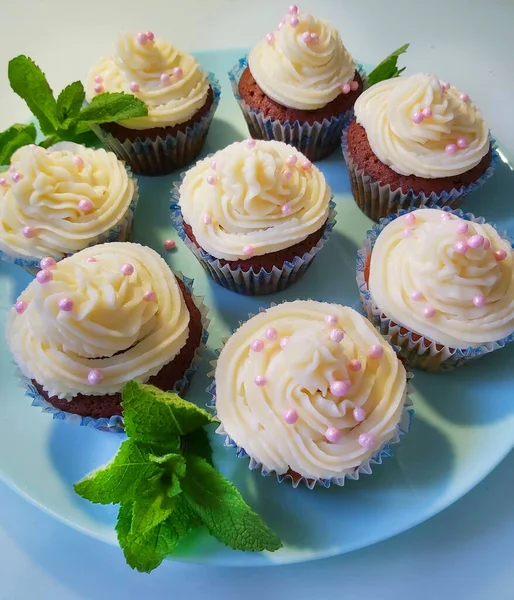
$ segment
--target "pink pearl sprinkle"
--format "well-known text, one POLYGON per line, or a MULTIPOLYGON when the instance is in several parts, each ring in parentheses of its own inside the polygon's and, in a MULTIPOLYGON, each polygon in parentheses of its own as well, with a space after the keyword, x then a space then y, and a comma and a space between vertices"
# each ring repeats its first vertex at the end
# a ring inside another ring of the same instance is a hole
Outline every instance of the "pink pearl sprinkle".
POLYGON ((289 169, 284 169, 282 172, 282 177, 287 180, 289 180, 292 176, 293 174, 291 170, 289 169))
POLYGON ((302 39, 306 44, 310 43, 311 39, 311 35, 310 32, 304 32, 302 35, 302 39))
POLYGON ((411 292, 410 297, 412 300, 417 302, 421 300, 423 297, 423 296, 422 292, 418 290, 415 290, 411 292))
POLYGON ((432 117, 432 109, 429 107, 425 107, 421 112, 422 115, 424 119, 428 119, 432 117))
POLYGON ((15 303, 14 307, 16 312, 20 315, 24 313, 28 305, 24 300, 20 300, 15 303))
POLYGON ((22 230, 22 234, 27 238, 32 238, 34 237, 36 233, 36 229, 34 227, 30 226, 24 226, 22 230))
POLYGON ((293 5, 290 5, 288 10, 290 15, 295 15, 299 13, 299 9, 297 5, 291 4, 293 5))
POLYGON ((284 216, 286 216, 290 215, 292 211, 292 207, 290 203, 286 203, 281 207, 281 211, 284 216))
POLYGON ((126 263, 122 265, 121 270, 123 274, 123 275, 128 276, 132 275, 134 272, 134 267, 133 265, 129 263, 126 263))
POLYGON ((306 171, 310 170, 312 166, 312 162, 308 160, 304 160, 301 164, 301 168, 305 171, 306 171))
POLYGON ((153 32, 149 31, 148 31, 145 33, 148 40, 153 41, 154 41, 155 36, 153 32))
POLYGON ((341 86, 341 90, 343 94, 347 94, 350 93, 351 89, 351 85, 348 83, 346 83, 341 86))
POLYGON ((484 242, 484 237, 480 235, 472 235, 467 241, 467 243, 468 247, 474 249, 478 248, 482 246, 484 242))
POLYGON ((361 370, 362 368, 362 364, 360 360, 356 359, 352 359, 349 363, 349 369, 354 372, 357 372, 361 370))
POLYGON ((298 419, 298 412, 294 409, 288 409, 284 414, 284 420, 287 424, 291 425, 295 423, 298 419))
POLYGON ((289 20, 289 25, 290 23, 291 27, 295 28, 298 26, 299 22, 299 21, 298 17, 294 16, 292 16, 289 20))
POLYGON ((466 93, 461 93, 459 96, 460 100, 464 102, 468 102, 469 100, 470 99, 468 94, 466 93))
POLYGON ((56 264, 57 264, 54 258, 52 257, 45 257, 41 259, 40 264, 40 268, 44 270, 45 269, 51 269, 56 268, 56 264))
POLYGON ((459 149, 465 149, 468 145, 467 139, 463 137, 459 137, 457 140, 456 145, 457 145, 459 149))
POLYGON ((262 387, 266 385, 267 383, 267 379, 266 377, 262 375, 257 375, 259 376, 256 376, 254 381, 255 383, 258 387, 262 387))
POLYGON ((162 73, 160 76, 160 80, 162 84, 166 85, 169 84, 171 79, 169 74, 165 73, 162 73))
POLYGON ((316 33, 311 33, 310 36, 310 43, 315 44, 319 43, 319 35, 316 33))
POLYGON ((415 111, 412 115, 411 117, 412 121, 416 124, 420 124, 423 120, 423 116, 421 112, 417 111, 415 111))
POLYGON ((11 178, 14 183, 18 183, 23 177, 23 176, 20 172, 14 171, 11 176, 11 178))
POLYGON ((329 442, 333 443, 337 443, 341 438, 341 434, 340 430, 334 427, 328 427, 325 433, 325 437, 329 442))
POLYGON ((374 344, 369 349, 367 354, 368 358, 372 359, 376 359, 380 358, 383 354, 383 347, 379 344, 374 344))
POLYGON ((441 221, 447 221, 452 219, 452 215, 447 212, 442 212, 440 216, 441 221))
POLYGON ((325 318, 325 322, 329 325, 336 325, 338 322, 338 317, 335 315, 327 315, 325 318))
POLYGON ((454 251, 458 254, 466 254, 467 250, 468 250, 468 246, 466 241, 457 241, 454 245, 454 251))
POLYGON ((256 140, 251 138, 247 140, 246 139, 245 146, 249 149, 253 149, 256 145, 256 140))
POLYGON ((280 341, 280 346, 282 349, 282 350, 286 347, 289 342, 290 337, 283 337, 280 341))
POLYGON ((172 72, 174 77, 179 78, 181 78, 183 75, 183 69, 180 67, 175 67, 172 72))
POLYGON ((457 229, 457 233, 460 234, 464 234, 468 232, 468 225, 466 222, 462 222, 458 224, 457 229))
POLYGON ((255 251, 254 247, 250 245, 247 245, 243 247, 243 255, 249 258, 253 256, 255 251))
POLYGON ((102 84, 95 84, 94 87, 94 92, 98 94, 102 94, 104 92, 104 88, 102 84))
POLYGON ((330 332, 329 336, 331 341, 336 343, 340 343, 344 338, 344 333, 341 329, 337 328, 333 328, 330 332))
POLYGON ((441 91, 446 91, 450 88, 450 84, 446 82, 440 82, 441 91))
POLYGON ((490 249, 491 245, 490 240, 486 238, 484 238, 484 242, 483 246, 484 250, 486 250, 490 249))
POLYGON ((284 18, 279 22, 278 27, 279 32, 285 24, 285 20, 284 18))
POLYGON ((147 35, 145 34, 147 33, 140 32, 142 33, 138 33, 136 37, 138 43, 142 45, 146 45, 147 44, 149 40, 147 35))
POLYGON ((0 177, 0 186, 3 187, 8 187, 8 183, 5 177, 0 177))
POLYGON ((298 159, 297 156, 293 155, 289 155, 286 160, 286 164, 289 166, 293 166, 297 163, 298 159))
POLYGON ((355 80, 350 83, 351 91, 357 91, 359 87, 359 83, 355 80))
POLYGON ((50 269, 44 269, 39 271, 36 275, 36 279, 40 284, 44 284, 49 282, 53 279, 53 275, 50 269))
POLYGON ((353 411, 353 416, 355 420, 355 421, 360 422, 364 421, 366 417, 366 413, 365 410, 360 407, 356 407, 353 411))
POLYGON ((206 212, 205 214, 204 212, 202 219, 204 224, 207 225, 211 225, 212 223, 212 218, 210 214, 206 212))
POLYGON ((72 159, 73 162, 77 167, 80 171, 84 166, 84 161, 81 156, 75 155, 72 159))
POLYGON ((416 217, 413 213, 409 213, 404 216, 404 220, 407 225, 410 226, 414 225, 416 222, 416 217))
POLYGON ((274 341, 276 340, 278 336, 278 332, 275 328, 271 327, 265 330, 265 338, 269 341, 274 341))
POLYGON ((500 249, 493 252, 495 259, 497 262, 501 262, 506 259, 507 255, 507 253, 504 249, 500 249))
POLYGON ((96 385, 100 383, 103 379, 103 374, 101 370, 97 369, 92 369, 88 374, 88 378, 87 376, 88 382, 92 385, 96 385))
POLYGON ((78 206, 79 210, 84 213, 87 213, 93 210, 94 206, 93 202, 88 198, 84 198, 79 201, 78 206))
POLYGON ((413 231, 410 229, 404 229, 402 233, 402 237, 405 238, 409 238, 413 236, 413 231))
POLYGON ((264 348, 264 344, 263 340, 259 339, 256 339, 251 342, 250 347, 253 352, 261 352, 264 348))
POLYGON ((73 300, 70 298, 61 298, 58 302, 58 308, 61 310, 65 312, 69 312, 73 310, 74 304, 73 300))
POLYGON ((458 149, 456 144, 450 143, 452 144, 448 144, 445 148, 445 152, 449 155, 452 155, 456 153, 458 149))
POLYGON ((266 40, 269 45, 273 44, 275 40, 275 37, 273 33, 268 33, 266 36, 266 40))
POLYGON ((175 240, 171 239, 167 239, 164 243, 164 248, 169 251, 174 249, 176 247, 176 243, 175 240))
POLYGON ((423 311, 423 314, 425 318, 432 318, 434 317, 436 312, 434 308, 432 307, 425 307, 423 311))
POLYGON ((102 84, 103 82, 103 77, 99 75, 96 75, 94 78, 94 82, 98 84, 102 84))
POLYGON ((330 390, 333 395, 337 397, 342 397, 347 394, 347 393, 351 387, 351 381, 347 380, 336 380, 330 384, 330 390))
POLYGON ((134 93, 136 93, 140 91, 140 86, 137 82, 133 81, 132 81, 129 86, 131 91, 134 93))
POLYGON ((216 176, 211 174, 207 176, 206 180, 208 184, 213 186, 217 184, 217 178, 216 176))
POLYGON ((156 300, 156 294, 153 290, 149 290, 145 292, 143 296, 143 300, 146 302, 152 302, 156 300))
POLYGON ((372 434, 368 433, 363 433, 359 435, 358 441, 359 445, 368 450, 370 450, 374 448, 376 444, 376 442, 375 438, 372 434))
POLYGON ((479 295, 474 296, 473 300, 473 304, 477 307, 482 307, 486 304, 486 300, 484 296, 481 294, 477 294, 479 295))
POLYGON ((96 263, 97 261, 98 260, 94 257, 87 257, 86 259, 86 263, 96 263))
POLYGON ((210 164, 210 166, 212 170, 216 170, 217 166, 217 161, 213 159, 210 164))

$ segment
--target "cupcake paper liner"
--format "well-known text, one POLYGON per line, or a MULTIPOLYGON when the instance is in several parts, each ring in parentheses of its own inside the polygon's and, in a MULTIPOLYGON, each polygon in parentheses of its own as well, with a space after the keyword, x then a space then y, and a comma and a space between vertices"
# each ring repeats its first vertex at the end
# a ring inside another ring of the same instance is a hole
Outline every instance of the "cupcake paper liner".
MULTIPOLYGON (((407 372, 407 383, 403 399, 403 408, 400 420, 394 430, 390 439, 380 447, 378 451, 352 472, 341 477, 335 477, 328 479, 312 479, 304 477, 298 474, 294 477, 289 473, 278 473, 274 470, 270 470, 252 457, 228 435, 221 423, 216 430, 217 434, 224 437, 224 446, 235 449, 237 458, 245 459, 249 461, 248 469, 253 470, 259 470, 262 476, 274 475, 279 483, 289 481, 294 489, 302 483, 311 490, 317 486, 328 488, 332 485, 344 486, 347 479, 358 480, 362 474, 370 475, 374 465, 382 464, 384 458, 393 457, 394 453, 392 446, 400 442, 400 438, 409 431, 415 413, 410 396, 412 389, 410 381, 413 377, 413 373, 407 372)), ((213 380, 206 390, 210 396, 207 406, 208 410, 217 418, 215 372, 221 349, 217 349, 216 354, 216 359, 210 363, 214 370, 209 375, 213 380)), ((249 314, 248 320, 255 315, 249 314)), ((265 308, 260 308, 260 312, 264 312, 265 308)), ((229 339, 223 339, 223 344, 229 339)))
POLYGON ((335 203, 331 200, 329 206, 329 214, 322 237, 312 249, 301 257, 297 255, 293 261, 286 261, 280 266, 274 266, 271 271, 267 271, 263 268, 257 272, 252 269, 244 272, 240 267, 233 269, 201 248, 197 247, 186 235, 183 218, 179 203, 181 181, 175 183, 172 191, 171 218, 174 226, 179 236, 194 255, 210 277, 222 286, 237 293, 247 295, 264 295, 281 291, 299 279, 307 270, 316 256, 327 242, 336 223, 335 203))
POLYGON ((402 209, 432 207, 455 209, 459 207, 465 196, 477 190, 492 176, 499 158, 495 140, 491 137, 492 156, 490 165, 481 177, 476 181, 466 186, 455 188, 448 192, 444 191, 440 194, 432 192, 429 196, 422 192, 417 194, 413 192, 403 193, 400 188, 392 189, 390 185, 383 185, 365 173, 364 169, 360 169, 350 155, 347 146, 347 130, 349 123, 347 123, 343 132, 341 141, 343 154, 347 167, 353 196, 356 203, 364 214, 376 222, 380 219, 390 214, 395 213, 402 209))
POLYGON ((103 144, 129 165, 135 173, 142 175, 161 175, 169 173, 190 163, 198 156, 203 148, 214 114, 219 104, 221 92, 221 88, 218 80, 213 73, 208 73, 208 79, 214 95, 213 102, 208 112, 192 125, 174 135, 152 139, 148 137, 122 141, 97 125, 90 125, 103 144))
MULTIPOLYGON (((251 108, 241 97, 239 90, 239 82, 243 73, 248 66, 247 56, 244 56, 228 73, 233 93, 239 105, 247 124, 251 136, 256 139, 273 140, 282 141, 295 147, 308 158, 313 161, 321 160, 331 154, 339 145, 342 132, 345 126, 349 124, 353 116, 353 108, 344 113, 322 121, 311 124, 296 121, 292 123, 288 121, 283 123, 270 117, 265 117, 263 113, 251 108)), ((367 77, 362 65, 357 64, 357 70, 363 81, 364 90, 367 86, 367 77)))
MULTIPOLYGON (((50 413, 54 419, 63 420, 111 433, 124 433, 123 419, 122 415, 115 415, 109 418, 100 418, 86 417, 70 413, 57 408, 48 402, 38 391, 29 379, 18 370, 18 375, 21 383, 26 390, 25 395, 32 399, 32 406, 40 407, 44 413, 50 413)), ((187 290, 192 296, 194 302, 200 311, 203 330, 200 344, 195 352, 194 359, 182 378, 175 383, 172 391, 181 395, 189 386, 193 376, 197 371, 203 359, 203 355, 208 338, 208 328, 210 321, 208 316, 209 310, 205 304, 203 298, 193 294, 193 288, 194 280, 186 277, 178 271, 175 276, 183 281, 187 290)))
MULTIPOLYGON (((390 337, 392 343, 399 348, 398 352, 407 362, 409 367, 440 372, 453 370, 470 360, 478 358, 495 350, 503 347, 514 340, 514 333, 500 340, 482 345, 475 348, 455 349, 441 344, 431 339, 408 330, 385 315, 375 303, 365 278, 366 269, 377 238, 386 225, 395 219, 415 209, 402 210, 397 214, 393 214, 383 219, 370 230, 364 243, 357 255, 356 268, 356 279, 363 308, 366 315, 380 333, 390 337)), ((443 208, 443 210, 463 219, 481 224, 487 223, 483 217, 476 217, 471 213, 443 208)), ((514 240, 503 230, 497 229, 498 234, 514 248, 514 240)))
MULTIPOLYGON (((101 234, 86 247, 90 247, 109 242, 121 242, 128 241, 131 236, 134 218, 139 198, 138 180, 132 176, 131 170, 127 169, 129 177, 134 181, 134 195, 122 219, 112 228, 101 234)), ((0 259, 11 263, 21 267, 34 276, 35 276, 40 269, 41 257, 26 257, 14 256, 0 250, 0 259)), ((57 262, 76 253, 74 252, 64 254, 64 256, 54 255, 53 257, 57 262)), ((84 247, 76 252, 86 248, 84 247)))

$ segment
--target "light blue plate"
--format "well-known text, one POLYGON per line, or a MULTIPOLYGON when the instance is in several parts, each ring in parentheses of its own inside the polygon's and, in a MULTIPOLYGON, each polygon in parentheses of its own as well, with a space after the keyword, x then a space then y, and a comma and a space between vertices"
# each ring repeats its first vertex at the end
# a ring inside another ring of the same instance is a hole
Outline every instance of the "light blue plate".
MULTIPOLYGON (((443 510, 482 480, 514 446, 514 344, 454 373, 439 375, 418 373, 414 381, 416 418, 409 434, 403 438, 394 458, 375 468, 373 474, 347 483, 344 488, 319 489, 293 488, 247 469, 247 462, 236 458, 234 451, 223 447, 221 438, 213 434, 216 465, 235 483, 252 506, 282 538, 285 548, 274 554, 247 554, 229 550, 202 532, 183 543, 176 559, 224 565, 272 565, 298 562, 337 555, 378 542, 410 528, 443 510)), ((55 420, 31 405, 17 381, 15 370, 4 344, 0 357, 1 404, 0 409, 0 478, 38 506, 73 527, 115 545, 115 507, 94 506, 75 495, 71 485, 92 470, 111 459, 123 437, 55 420)), ((173 234, 169 217, 169 192, 174 177, 141 178, 141 198, 136 219, 136 240, 163 252, 172 267, 196 279, 196 293, 204 295, 213 317, 208 348, 210 359, 221 340, 241 319, 274 301, 310 298, 356 306, 358 297, 354 276, 356 251, 371 223, 354 205, 342 157, 337 153, 320 164, 337 198, 338 223, 332 237, 306 276, 283 294, 257 299, 238 296, 209 281, 190 252, 178 241, 178 251, 165 254, 162 241, 173 234)), ((231 93, 226 73, 244 52, 233 50, 197 54, 202 65, 218 75, 223 87, 222 101, 209 135, 206 154, 247 136, 246 126, 231 93)), ((514 211, 512 207, 513 167, 500 147, 502 159, 492 180, 465 202, 464 208, 514 232, 514 211)), ((0 263, 0 321, 2 329, 13 302, 31 278, 20 269, 0 263)), ((188 397, 202 406, 207 400, 207 364, 195 378, 188 397)))

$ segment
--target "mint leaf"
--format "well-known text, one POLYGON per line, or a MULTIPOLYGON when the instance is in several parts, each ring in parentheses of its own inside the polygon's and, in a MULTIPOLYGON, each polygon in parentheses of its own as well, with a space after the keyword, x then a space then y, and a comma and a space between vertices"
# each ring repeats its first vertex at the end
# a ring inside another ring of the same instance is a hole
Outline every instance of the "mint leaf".
POLYGON ((399 76, 406 68, 398 69, 397 64, 399 56, 407 51, 410 44, 407 43, 396 50, 380 63, 368 76, 369 87, 379 82, 399 76))
POLYGON ((13 154, 20 148, 24 146, 35 142, 37 134, 34 124, 26 125, 16 124, 0 133, 0 165, 8 165, 13 154))
POLYGON ((148 110, 144 102, 132 95, 127 94, 121 93, 104 93, 94 97, 88 106, 84 107, 77 116, 77 120, 90 123, 97 123, 97 124, 122 121, 126 119, 139 117, 148 115, 148 110))
POLYGON ((198 429, 190 433, 183 438, 184 448, 184 454, 193 454, 201 458, 205 459, 208 463, 213 464, 212 459, 212 449, 209 440, 208 434, 206 430, 202 428, 203 429, 198 429))
POLYGON ((175 508, 172 514, 166 521, 166 526, 172 530, 179 539, 181 539, 195 529, 201 527, 203 524, 201 520, 196 513, 191 507, 183 493, 176 498, 176 503, 175 508))
POLYGON ((29 58, 23 55, 21 55, 9 61, 8 70, 8 75, 11 87, 15 93, 19 95, 25 102, 38 121, 43 134, 48 135, 54 132, 58 128, 57 109, 57 105, 51 89, 44 74, 38 66, 29 58))
POLYGON ((60 124, 60 128, 65 129, 69 129, 74 122, 82 107, 85 97, 84 87, 80 81, 76 81, 64 88, 59 95, 57 101, 57 117, 60 124))
POLYGON ((181 454, 170 453, 165 455, 161 456, 150 455, 150 461, 154 462, 158 464, 162 467, 168 467, 169 471, 175 473, 180 477, 184 477, 186 473, 186 460, 181 454))
POLYGON ((74 485, 75 493, 94 503, 108 504, 112 503, 116 504, 132 500, 140 485, 145 485, 150 478, 156 477, 163 472, 160 466, 149 459, 150 450, 142 444, 135 443, 131 440, 126 440, 121 446, 115 458, 106 466, 91 473, 84 479, 74 485))
POLYGON ((191 507, 202 520, 212 535, 225 544, 235 549, 247 551, 261 551, 265 550, 274 551, 282 547, 282 543, 275 533, 269 529, 262 519, 245 503, 238 490, 206 461, 191 454, 187 459, 187 477, 181 481, 183 493, 191 507))
POLYGON ((168 496, 165 489, 160 489, 146 496, 136 497, 133 503, 133 516, 131 529, 131 533, 139 535, 144 534, 151 529, 158 526, 171 515, 176 505, 176 497, 172 498, 168 496))
POLYGON ((207 412, 180 398, 177 394, 164 392, 153 386, 132 381, 128 381, 122 392, 122 404, 125 428, 127 435, 132 439, 161 444, 165 446, 178 436, 183 436, 214 421, 207 412))

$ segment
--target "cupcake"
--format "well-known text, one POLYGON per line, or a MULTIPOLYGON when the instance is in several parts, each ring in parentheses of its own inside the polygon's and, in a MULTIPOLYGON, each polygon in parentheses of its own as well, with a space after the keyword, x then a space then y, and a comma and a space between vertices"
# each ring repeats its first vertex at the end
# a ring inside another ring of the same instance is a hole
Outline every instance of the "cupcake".
POLYGON ((363 79, 352 58, 342 43, 339 33, 327 22, 300 11, 293 5, 274 33, 269 33, 229 73, 234 94, 240 106, 253 138, 282 141, 294 146, 311 160, 319 160, 331 154, 340 144, 340 138, 348 113, 363 89, 363 79))
POLYGON ((460 205, 464 196, 478 188, 492 175, 495 157, 488 128, 480 113, 467 94, 429 74, 420 73, 412 76, 395 78, 383 81, 366 90, 355 103, 355 118, 344 133, 342 143, 355 201, 365 214, 376 221, 388 214, 412 207, 434 206, 454 208, 460 205))
POLYGON ((68 142, 60 142, 47 150, 36 146, 23 146, 12 155, 10 167, 0 179, 0 257, 4 260, 15 263, 34 273, 38 269, 42 258, 47 257, 57 261, 89 246, 109 241, 125 241, 130 235, 138 197, 137 183, 113 153, 100 149, 96 150, 68 142))
POLYGON ((253 295, 269 294, 283 289, 298 279, 307 269, 326 242, 335 223, 335 216, 330 189, 321 171, 292 147, 278 141, 258 141, 251 139, 232 144, 210 157, 200 161, 183 175, 183 180, 175 185, 171 209, 173 222, 180 236, 212 278, 225 287, 239 293, 253 295))
POLYGON ((98 94, 105 92, 124 92, 134 95, 145 103, 148 109, 148 116, 125 120, 121 123, 108 123, 91 126, 105 145, 129 164, 134 172, 144 175, 157 175, 169 173, 193 161, 202 150, 215 111, 219 102, 220 92, 219 84, 213 75, 206 75, 192 56, 177 49, 171 44, 154 36, 153 32, 122 34, 117 41, 112 55, 100 59, 90 71, 86 81, 86 97, 89 102, 98 94))
POLYGON ((357 280, 364 309, 381 333, 391 336, 392 342, 397 345, 410 366, 428 370, 449 370, 506 345, 514 339, 514 256, 511 246, 512 241, 483 219, 458 211, 452 212, 435 209, 418 209, 398 216, 391 215, 373 228, 359 254, 357 264, 357 280))
POLYGON ((202 341, 205 310, 200 302, 197 307, 192 296, 190 282, 175 277, 162 257, 150 248, 132 243, 110 243, 88 248, 48 268, 41 270, 19 297, 8 319, 6 335, 9 348, 23 376, 30 381, 29 392, 35 397, 36 403, 64 418, 69 415, 81 415, 83 424, 118 430, 121 425, 121 391, 127 381, 132 380, 153 384, 161 389, 182 391, 191 372, 190 368, 202 341))
POLYGON ((212 392, 216 412, 222 426, 216 432, 227 437, 227 445, 238 447, 238 456, 250 457, 250 468, 259 468, 265 475, 274 472, 279 480, 290 477, 295 488, 301 480, 311 488, 318 482, 326 487, 333 483, 343 486, 346 476, 356 480, 361 473, 370 473, 371 463, 380 463, 383 456, 391 454, 389 446, 409 428, 411 408, 407 396, 407 373, 394 350, 364 317, 351 308, 322 302, 297 300, 274 306, 247 321, 226 342, 218 358, 212 392))

